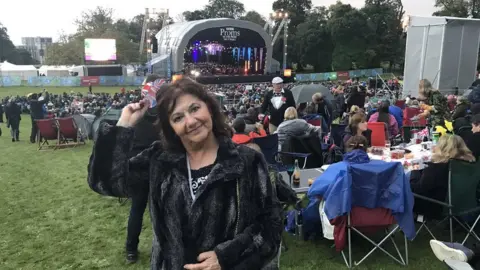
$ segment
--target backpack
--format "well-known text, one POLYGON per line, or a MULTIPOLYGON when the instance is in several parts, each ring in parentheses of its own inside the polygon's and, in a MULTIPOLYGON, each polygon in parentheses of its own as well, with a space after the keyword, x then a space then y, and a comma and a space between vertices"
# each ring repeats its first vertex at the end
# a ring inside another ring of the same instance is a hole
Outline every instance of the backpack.
POLYGON ((331 164, 343 161, 343 153, 342 149, 334 144, 331 144, 328 149, 328 151, 323 153, 324 164, 331 164))

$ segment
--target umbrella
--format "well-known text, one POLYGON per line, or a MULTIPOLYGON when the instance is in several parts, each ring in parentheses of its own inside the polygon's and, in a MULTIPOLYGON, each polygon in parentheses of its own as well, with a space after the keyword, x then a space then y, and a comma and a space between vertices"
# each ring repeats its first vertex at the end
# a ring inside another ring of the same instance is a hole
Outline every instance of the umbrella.
POLYGON ((312 102, 312 96, 316 93, 320 93, 324 96, 324 100, 332 100, 333 96, 330 92, 328 88, 320 84, 311 84, 307 85, 299 85, 292 88, 291 90, 296 103, 297 104, 307 102, 312 102))

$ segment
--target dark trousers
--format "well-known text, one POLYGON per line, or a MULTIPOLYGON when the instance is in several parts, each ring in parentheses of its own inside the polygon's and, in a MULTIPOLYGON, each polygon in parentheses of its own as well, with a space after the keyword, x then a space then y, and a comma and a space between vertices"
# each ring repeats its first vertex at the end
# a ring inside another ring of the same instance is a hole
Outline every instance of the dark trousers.
POLYGON ((10 129, 11 137, 14 139, 19 140, 19 122, 11 122, 10 125, 10 129))
POLYGON ((35 121, 36 119, 35 120, 32 116, 31 118, 31 122, 32 120, 31 125, 32 125, 31 132, 30 140, 32 143, 36 142, 38 130, 38 128, 35 121))
POLYGON ((128 223, 127 233, 126 250, 128 252, 136 252, 138 247, 139 241, 139 237, 142 230, 142 225, 144 213, 147 206, 148 200, 148 188, 137 194, 131 198, 132 202, 130 212, 128 223))

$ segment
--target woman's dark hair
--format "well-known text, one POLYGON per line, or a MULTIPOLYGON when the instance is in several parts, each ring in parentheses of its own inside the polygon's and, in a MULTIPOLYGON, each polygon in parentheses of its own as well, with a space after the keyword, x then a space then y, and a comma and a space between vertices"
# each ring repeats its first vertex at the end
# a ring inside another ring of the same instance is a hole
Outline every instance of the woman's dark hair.
POLYGON ((476 126, 480 125, 480 114, 477 114, 473 116, 472 119, 472 124, 476 126))
POLYGON ((357 113, 349 117, 349 127, 351 132, 353 136, 357 135, 358 127, 360 123, 366 122, 366 117, 364 113, 362 112, 357 112, 357 113))
POLYGON ((358 149, 362 150, 366 152, 368 147, 368 141, 366 138, 366 137, 359 135, 353 135, 346 143, 346 147, 345 145, 346 151, 347 153, 358 149))
POLYGON ((388 127, 390 124, 389 104, 389 103, 385 101, 383 101, 379 107, 378 110, 378 118, 377 122, 383 122, 387 124, 388 127))
POLYGON ((183 78, 168 85, 168 88, 163 91, 157 91, 157 108, 158 112, 157 117, 157 126, 161 135, 164 148, 179 151, 183 151, 185 150, 181 141, 174 131, 170 124, 170 116, 175 107, 179 97, 189 94, 197 98, 206 103, 212 117, 212 131, 215 137, 230 137, 231 133, 231 129, 226 122, 219 103, 217 99, 201 85, 187 78, 183 78))

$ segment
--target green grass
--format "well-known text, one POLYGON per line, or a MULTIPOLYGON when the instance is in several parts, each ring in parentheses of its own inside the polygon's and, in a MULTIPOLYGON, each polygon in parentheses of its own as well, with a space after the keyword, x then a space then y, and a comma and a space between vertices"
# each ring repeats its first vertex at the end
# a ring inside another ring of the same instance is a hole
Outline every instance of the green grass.
MULTIPOLYGON (((7 96, 24 96, 30 93, 38 93, 40 92, 45 88, 41 87, 25 87, 0 87, 0 98, 7 96)), ((55 94, 62 94, 65 92, 69 93, 73 90, 76 94, 79 92, 83 94, 88 94, 88 87, 45 87, 49 92, 55 94)), ((115 86, 111 87, 101 86, 93 86, 93 93, 109 93, 113 94, 119 92, 122 86, 115 86)), ((133 89, 136 87, 130 86, 123 87, 127 90, 133 89)))
MULTIPOLYGON (((21 124, 20 142, 14 143, 10 141, 8 132, 3 124, 3 134, 0 140, 0 270, 16 269, 110 269, 114 270, 129 269, 148 269, 152 235, 149 215, 145 214, 144 230, 141 236, 140 245, 141 259, 136 265, 125 265, 124 249, 129 203, 121 207, 117 200, 101 196, 90 190, 86 182, 88 158, 92 147, 91 143, 76 148, 53 151, 37 151, 36 146, 28 143, 30 124, 29 117, 25 116, 21 124)), ((335 269, 346 269, 341 256, 333 250, 331 241, 305 242, 287 235, 289 250, 281 255, 281 269, 298 270, 335 269)), ((427 237, 418 237, 413 243, 409 243, 410 253, 409 259, 410 265, 406 268, 396 264, 386 256, 377 252, 363 263, 358 269, 443 269, 442 264, 435 258, 430 250, 427 237)), ((362 246, 370 247, 361 240, 362 246)), ((361 252, 355 258, 365 253, 361 252)))

